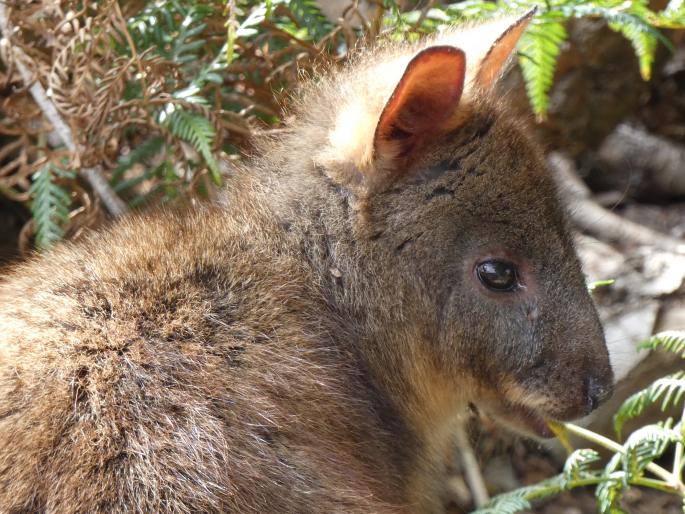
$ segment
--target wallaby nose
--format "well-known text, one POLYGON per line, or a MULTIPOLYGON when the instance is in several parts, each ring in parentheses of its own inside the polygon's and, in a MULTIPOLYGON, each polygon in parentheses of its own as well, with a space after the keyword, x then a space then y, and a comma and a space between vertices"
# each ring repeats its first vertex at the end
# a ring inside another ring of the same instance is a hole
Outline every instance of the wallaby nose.
POLYGON ((609 379, 601 379, 594 377, 589 377, 586 381, 585 385, 586 395, 586 402, 587 414, 595 410, 595 409, 610 397, 613 391, 613 381, 609 376, 609 379))

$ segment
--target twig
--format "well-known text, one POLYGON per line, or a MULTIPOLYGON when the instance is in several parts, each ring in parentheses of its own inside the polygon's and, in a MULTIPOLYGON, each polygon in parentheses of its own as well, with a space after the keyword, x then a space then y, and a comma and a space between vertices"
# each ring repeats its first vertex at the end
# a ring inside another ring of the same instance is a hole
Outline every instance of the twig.
MULTIPOLYGON (((684 447, 683 442, 679 440, 676 444, 674 455, 674 461, 672 471, 675 483, 682 483, 682 475, 683 455, 684 447)), ((681 437, 685 430, 685 408, 684 408, 681 415, 681 437)))
POLYGON ((287 32, 268 20, 263 20, 260 25, 270 30, 274 34, 279 36, 287 41, 293 42, 315 55, 319 52, 319 49, 314 45, 294 35, 287 32))
POLYGON ((573 222, 582 229, 586 230, 605 240, 659 247, 664 250, 676 253, 685 253, 685 241, 667 235, 653 230, 645 226, 623 218, 599 205, 591 199, 591 192, 579 178, 575 172, 572 162, 567 156, 554 152, 549 157, 550 164, 554 170, 559 184, 565 193, 565 197, 573 222))
POLYGON ((490 499, 476 458, 468 439, 463 423, 459 422, 455 431, 456 442, 463 465, 466 480, 473 495, 475 505, 478 507, 485 505, 490 499))
POLYGON ((349 23, 354 17, 358 18, 361 26, 364 30, 364 32, 368 32, 370 28, 369 22, 359 8, 359 1, 355 0, 343 10, 342 15, 342 19, 349 23))
MULTIPOLYGON (((564 427, 570 432, 616 453, 625 454, 625 449, 621 445, 614 441, 592 431, 571 423, 563 423, 564 427)), ((645 468, 661 479, 668 485, 672 487, 681 494, 685 494, 685 485, 670 472, 657 464, 650 462, 645 468)))
MULTIPOLYGON (((30 62, 30 59, 19 46, 9 44, 13 30, 9 19, 6 4, 0 0, 0 33, 10 46, 10 50, 13 54, 12 62, 20 74, 35 101, 53 127, 55 132, 69 151, 76 155, 80 154, 80 149, 75 142, 70 128, 63 120, 53 103, 48 97, 41 83, 34 78, 24 62, 30 62)), ((90 168, 81 168, 80 173, 100 198, 107 209, 114 216, 118 216, 127 211, 125 203, 117 196, 103 177, 100 166, 90 168)))
POLYGON ((113 2, 115 13, 118 19, 117 20, 120 24, 121 30, 129 46, 131 54, 131 62, 135 63, 135 64, 138 69, 140 79, 141 89, 144 101, 148 101, 148 88, 146 82, 146 74, 139 55, 138 54, 135 44, 127 26, 126 19, 123 14, 119 5, 119 2, 113 2))

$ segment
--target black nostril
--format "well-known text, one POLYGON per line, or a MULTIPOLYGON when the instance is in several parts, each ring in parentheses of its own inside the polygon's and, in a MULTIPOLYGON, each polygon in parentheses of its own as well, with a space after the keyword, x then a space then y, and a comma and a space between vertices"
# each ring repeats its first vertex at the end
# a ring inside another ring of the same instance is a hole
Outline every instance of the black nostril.
POLYGON ((588 413, 594 410, 611 396, 613 387, 595 378, 592 377, 587 379, 586 384, 586 397, 588 413))

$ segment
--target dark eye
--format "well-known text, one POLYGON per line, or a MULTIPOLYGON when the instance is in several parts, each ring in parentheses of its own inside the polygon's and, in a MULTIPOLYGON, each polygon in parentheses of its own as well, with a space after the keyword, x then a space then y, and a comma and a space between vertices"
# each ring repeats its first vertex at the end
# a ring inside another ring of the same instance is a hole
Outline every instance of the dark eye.
POLYGON ((519 288, 518 276, 516 268, 512 263, 500 260, 490 260, 481 262, 477 265, 476 270, 477 275, 482 284, 488 288, 496 292, 509 292, 514 291, 519 288))

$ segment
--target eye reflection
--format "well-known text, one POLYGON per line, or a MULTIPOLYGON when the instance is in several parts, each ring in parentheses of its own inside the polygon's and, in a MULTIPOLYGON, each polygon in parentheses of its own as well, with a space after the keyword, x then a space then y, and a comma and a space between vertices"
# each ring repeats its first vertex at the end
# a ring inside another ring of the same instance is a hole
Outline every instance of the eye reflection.
POLYGON ((481 283, 490 290, 497 292, 512 292, 519 288, 518 272, 515 265, 506 261, 493 259, 479 263, 476 268, 476 273, 481 283))

